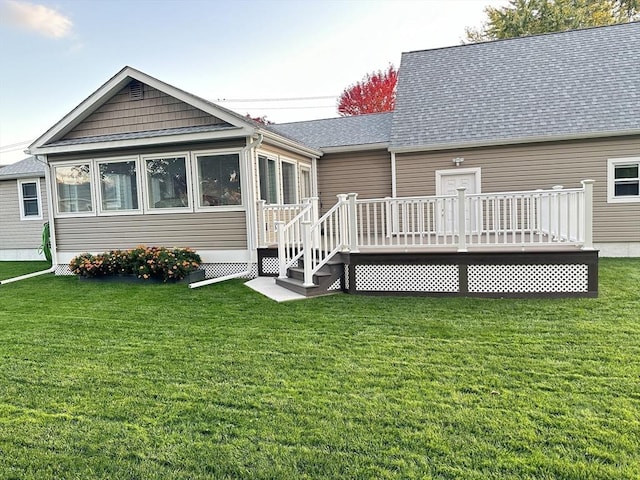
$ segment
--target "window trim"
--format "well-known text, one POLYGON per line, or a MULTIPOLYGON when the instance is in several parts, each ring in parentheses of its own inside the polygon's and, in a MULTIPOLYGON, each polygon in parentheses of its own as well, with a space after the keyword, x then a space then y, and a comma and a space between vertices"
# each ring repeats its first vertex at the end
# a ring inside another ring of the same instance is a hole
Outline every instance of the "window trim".
POLYGON ((247 198, 247 192, 243 192, 245 183, 244 179, 246 174, 244 166, 243 157, 241 148, 232 148, 228 149, 200 150, 191 151, 193 158, 191 165, 192 169, 191 173, 193 180, 194 186, 192 194, 193 198, 193 206, 195 212, 230 211, 246 211, 247 198), (198 157, 205 156, 227 155, 230 154, 236 154, 238 157, 238 165, 240 178, 239 182, 241 197, 241 204, 237 205, 217 205, 201 206, 198 200, 202 194, 200 187, 200 183, 198 175, 198 157))
POLYGON ((110 157, 92 159, 94 166, 95 183, 96 213, 99 216, 111 216, 134 215, 138 215, 143 213, 140 176, 140 163, 138 155, 130 155, 132 156, 110 157), (100 165, 107 163, 124 163, 122 162, 134 161, 136 169, 136 181, 138 208, 134 209, 108 210, 103 209, 102 200, 102 185, 100 175, 100 165))
MULTIPOLYGON (((639 176, 640 176, 640 157, 624 157, 622 158, 609 158, 607 164, 607 203, 640 203, 640 194, 637 196, 615 196, 615 167, 618 165, 633 164, 638 164, 639 176)), ((639 188, 640 186, 640 178, 639 179, 639 188)))
POLYGON ((300 191, 299 192, 300 200, 302 201, 306 198, 313 198, 313 194, 312 183, 313 185, 311 174, 312 176, 312 171, 311 167, 307 165, 302 163, 298 163, 299 168, 298 175, 299 187, 300 191), (303 186, 303 172, 308 173, 309 177, 309 193, 308 197, 304 197, 302 194, 303 186))
POLYGON ((285 183, 284 178, 284 169, 283 165, 286 164, 292 165, 292 170, 294 177, 293 181, 294 183, 294 198, 290 205, 299 203, 299 195, 298 170, 298 162, 294 160, 280 156, 280 180, 281 204, 286 205, 285 200, 284 187, 285 183))
POLYGON ((276 205, 281 203, 281 197, 280 193, 281 187, 281 177, 279 161, 278 156, 273 154, 261 151, 258 150, 256 160, 257 158, 257 188, 258 186, 257 195, 260 200, 265 200, 267 205, 276 205), (260 167, 260 157, 263 157, 270 161, 274 162, 275 172, 275 189, 276 201, 272 203, 267 199, 262 199, 261 186, 262 186, 261 181, 262 170, 260 167))
POLYGON ((140 162, 143 168, 144 180, 142 180, 143 186, 142 191, 143 195, 143 212, 146 214, 154 214, 193 213, 194 209, 195 201, 193 182, 193 176, 191 163, 191 154, 186 150, 181 152, 169 152, 156 154, 140 155, 140 162), (150 191, 147 182, 147 160, 161 159, 166 158, 177 158, 180 157, 185 157, 185 171, 187 187, 187 198, 189 203, 188 207, 164 208, 156 208, 150 206, 150 191))
POLYGON ((92 217, 97 216, 97 204, 94 173, 95 168, 93 159, 82 159, 78 160, 57 162, 51 166, 53 171, 51 177, 54 208, 55 217, 66 218, 92 217), (61 167, 64 167, 87 164, 89 167, 90 195, 93 209, 87 212, 60 212, 59 207, 59 193, 56 178, 56 170, 61 167))
POLYGON ((18 193, 19 199, 20 217, 20 221, 42 220, 43 216, 42 200, 40 184, 40 178, 30 178, 28 179, 19 179, 17 182, 18 193), (38 215, 26 215, 24 205, 25 197, 24 199, 22 184, 29 184, 34 182, 36 186, 36 197, 38 208, 38 215))

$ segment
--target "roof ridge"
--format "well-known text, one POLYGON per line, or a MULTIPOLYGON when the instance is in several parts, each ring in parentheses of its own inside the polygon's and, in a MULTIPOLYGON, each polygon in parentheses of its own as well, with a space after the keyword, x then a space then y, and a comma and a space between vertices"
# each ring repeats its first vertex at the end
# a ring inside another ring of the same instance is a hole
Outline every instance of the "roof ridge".
POLYGON ((463 47, 469 47, 475 45, 480 45, 495 44, 505 42, 512 42, 523 41, 528 39, 535 38, 565 35, 573 33, 580 32, 604 29, 620 27, 636 24, 640 24, 640 20, 636 21, 624 22, 609 25, 605 25, 586 27, 553 32, 547 32, 500 39, 495 39, 472 43, 462 43, 458 45, 451 45, 439 47, 414 50, 403 52, 401 54, 409 54, 427 52, 451 49, 455 49, 463 47))

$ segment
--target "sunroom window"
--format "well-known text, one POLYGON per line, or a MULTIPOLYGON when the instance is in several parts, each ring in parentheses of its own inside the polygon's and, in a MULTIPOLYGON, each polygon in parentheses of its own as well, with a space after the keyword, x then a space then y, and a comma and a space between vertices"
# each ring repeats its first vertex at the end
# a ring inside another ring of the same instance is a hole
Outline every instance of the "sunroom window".
POLYGON ((139 206, 138 198, 137 175, 136 160, 115 161, 99 163, 98 166, 100 181, 101 210, 105 212, 133 210, 138 210, 139 206))
POLYGON ((186 159, 185 157, 170 157, 166 158, 160 158, 146 159, 145 163, 148 197, 148 208, 153 209, 165 209, 186 208, 190 207, 186 159))
POLYGON ((283 204, 291 204, 296 203, 296 173, 295 175, 296 165, 294 164, 283 161, 282 164, 282 172, 283 194, 283 204))
POLYGON ((274 204, 278 203, 276 160, 261 155, 258 156, 259 168, 260 198, 270 204, 274 204))
POLYGON ((198 192, 197 206, 201 207, 220 206, 242 205, 239 158, 237 153, 230 154, 205 154, 196 156, 197 170, 198 192))
POLYGON ((640 158, 630 158, 626 159, 613 159, 609 160, 609 202, 635 202, 640 201, 640 158))
POLYGON ((90 163, 60 166, 55 168, 55 174, 57 193, 57 212, 62 213, 93 212, 93 207, 91 188, 90 163))

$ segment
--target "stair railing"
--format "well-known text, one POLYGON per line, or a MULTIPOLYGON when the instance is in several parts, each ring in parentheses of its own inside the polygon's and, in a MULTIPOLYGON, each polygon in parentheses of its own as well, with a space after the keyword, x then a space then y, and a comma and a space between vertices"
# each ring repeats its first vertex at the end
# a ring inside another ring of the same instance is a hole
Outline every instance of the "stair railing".
POLYGON ((303 223, 309 222, 310 223, 317 212, 315 202, 309 201, 298 214, 293 217, 289 222, 279 221, 275 221, 275 227, 278 249, 279 273, 279 278, 285 278, 287 275, 287 270, 296 263, 302 256, 304 252, 303 231, 303 223))

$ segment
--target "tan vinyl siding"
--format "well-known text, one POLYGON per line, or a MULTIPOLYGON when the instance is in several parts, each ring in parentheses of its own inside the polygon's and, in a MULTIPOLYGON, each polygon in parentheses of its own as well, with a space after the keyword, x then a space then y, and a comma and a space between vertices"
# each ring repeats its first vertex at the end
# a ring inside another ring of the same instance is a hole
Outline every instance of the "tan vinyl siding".
POLYGON ((46 195, 45 182, 42 177, 39 182, 42 213, 42 220, 20 220, 20 203, 18 188, 18 179, 0 181, 0 250, 5 249, 38 249, 41 243, 43 225, 47 220, 48 205, 46 195))
POLYGON ((288 151, 288 150, 275 146, 264 143, 257 149, 261 152, 271 153, 272 155, 281 156, 291 160, 295 160, 301 163, 304 163, 311 166, 311 159, 300 154, 288 151))
POLYGON ((144 85, 144 98, 140 100, 130 100, 128 84, 108 101, 91 114, 72 130, 65 135, 64 139, 70 139, 112 134, 185 127, 212 125, 227 123, 215 117, 147 85, 144 85))
POLYGON ((247 248, 246 235, 246 212, 215 212, 98 217, 68 218, 56 218, 56 234, 57 246, 60 251, 106 251, 112 249, 132 248, 140 244, 170 247, 188 247, 200 250, 238 250, 247 248))
POLYGON ((368 151, 345 153, 329 153, 320 158, 317 165, 318 173, 318 190, 323 211, 329 210, 336 202, 336 194, 358 192, 358 198, 382 198, 391 195, 391 166, 390 153, 385 149, 368 151))
POLYGON ((613 242, 640 241, 640 203, 607 203, 607 161, 611 158, 640 156, 640 137, 627 137, 482 148, 396 155, 397 196, 434 195, 436 190, 435 181, 435 170, 454 169, 452 158, 463 157, 465 162, 458 168, 481 168, 482 192, 492 192, 549 188, 555 185, 562 185, 567 188, 580 187, 580 180, 594 179, 594 242, 613 242))

